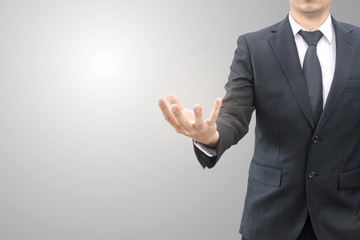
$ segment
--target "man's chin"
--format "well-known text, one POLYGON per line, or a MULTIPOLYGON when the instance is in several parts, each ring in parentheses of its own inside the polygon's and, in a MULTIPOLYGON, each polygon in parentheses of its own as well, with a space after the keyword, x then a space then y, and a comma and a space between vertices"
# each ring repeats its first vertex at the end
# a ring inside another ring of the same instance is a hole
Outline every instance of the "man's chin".
POLYGON ((303 7, 300 9, 302 14, 304 15, 313 16, 313 15, 316 16, 323 12, 323 9, 312 5, 313 4, 309 4, 308 6, 303 7))

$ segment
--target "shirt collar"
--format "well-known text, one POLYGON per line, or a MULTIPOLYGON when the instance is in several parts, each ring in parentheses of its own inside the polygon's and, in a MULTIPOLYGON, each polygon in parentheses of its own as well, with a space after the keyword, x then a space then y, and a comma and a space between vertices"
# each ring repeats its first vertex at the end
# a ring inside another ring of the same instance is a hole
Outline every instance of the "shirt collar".
MULTIPOLYGON (((331 15, 329 13, 329 15, 323 24, 317 29, 315 30, 320 30, 329 42, 330 44, 333 40, 334 36, 334 27, 333 27, 331 15)), ((291 11, 289 14, 289 20, 294 36, 301 30, 302 30, 309 31, 305 29, 295 21, 291 15, 291 11)))

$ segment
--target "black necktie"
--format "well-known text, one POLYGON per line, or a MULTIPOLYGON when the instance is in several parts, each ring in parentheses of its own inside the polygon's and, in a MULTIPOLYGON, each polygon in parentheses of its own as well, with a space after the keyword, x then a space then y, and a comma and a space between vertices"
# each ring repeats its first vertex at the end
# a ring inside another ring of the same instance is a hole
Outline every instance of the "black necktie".
POLYGON ((321 115, 323 107, 322 84, 322 77, 321 68, 319 60, 317 56, 316 49, 317 44, 323 35, 320 31, 309 32, 301 31, 299 33, 308 44, 308 48, 306 52, 303 64, 303 71, 304 75, 307 85, 310 102, 312 109, 315 125, 317 125, 321 115))

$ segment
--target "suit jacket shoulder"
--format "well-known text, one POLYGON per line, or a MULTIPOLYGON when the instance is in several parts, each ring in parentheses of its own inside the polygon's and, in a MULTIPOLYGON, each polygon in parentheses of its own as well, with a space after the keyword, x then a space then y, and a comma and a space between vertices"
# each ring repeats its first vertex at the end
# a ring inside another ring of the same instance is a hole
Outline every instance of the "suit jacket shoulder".
POLYGON ((289 21, 288 16, 281 21, 272 25, 256 31, 247 33, 240 36, 239 38, 244 37, 250 44, 259 42, 260 41, 268 40, 266 38, 266 37, 281 29, 285 27, 289 27, 290 25, 289 21))
POLYGON ((333 18, 332 18, 335 28, 339 28, 345 31, 345 32, 349 32, 350 34, 355 40, 360 41, 360 27, 350 24, 342 22, 339 22, 333 18))

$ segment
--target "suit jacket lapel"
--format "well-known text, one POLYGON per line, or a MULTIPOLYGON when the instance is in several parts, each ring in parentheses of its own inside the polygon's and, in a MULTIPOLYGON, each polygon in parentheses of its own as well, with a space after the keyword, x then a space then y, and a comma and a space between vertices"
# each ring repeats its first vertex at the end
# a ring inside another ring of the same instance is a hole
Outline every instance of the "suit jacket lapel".
POLYGON ((302 69, 300 63, 298 54, 295 42, 291 27, 289 22, 288 17, 280 23, 274 27, 273 31, 274 33, 269 38, 269 42, 282 68, 301 108, 305 116, 309 123, 314 130, 314 120, 313 120, 311 107, 308 95, 308 92, 302 69))
POLYGON ((353 40, 350 34, 352 30, 343 28, 344 27, 333 18, 332 21, 334 26, 336 37, 336 63, 334 76, 328 97, 325 106, 323 113, 320 119, 317 127, 317 131, 323 127, 325 123, 329 118, 350 76, 351 70, 352 65, 355 51, 354 52, 355 45, 353 44, 353 40))

